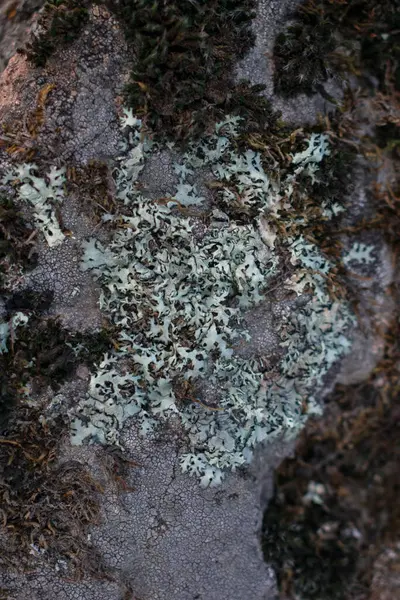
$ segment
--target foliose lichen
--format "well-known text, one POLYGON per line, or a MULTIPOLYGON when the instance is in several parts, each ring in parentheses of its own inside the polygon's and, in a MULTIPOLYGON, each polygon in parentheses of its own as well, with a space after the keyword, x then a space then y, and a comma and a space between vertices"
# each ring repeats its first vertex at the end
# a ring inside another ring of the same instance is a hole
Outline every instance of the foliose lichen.
POLYGON ((61 203, 64 197, 65 168, 51 167, 45 178, 36 176, 37 168, 35 164, 26 164, 14 166, 2 179, 2 184, 8 184, 12 182, 17 185, 17 198, 23 202, 27 202, 33 207, 36 226, 42 231, 49 246, 55 246, 63 242, 65 237, 61 229, 56 216, 56 206, 61 203))
POLYGON ((119 329, 116 350, 105 355, 92 375, 87 398, 76 407, 72 416, 72 442, 78 444, 85 440, 118 443, 121 428, 128 417, 135 416, 143 436, 153 432, 163 420, 177 417, 186 432, 189 450, 180 457, 182 470, 198 477, 203 486, 219 484, 227 469, 235 469, 251 460, 254 448, 260 442, 295 433, 307 419, 303 409, 306 398, 309 412, 318 409, 314 391, 320 387, 329 369, 351 346, 344 333, 354 320, 346 303, 333 302, 328 293, 325 278, 331 267, 329 259, 305 238, 268 236, 268 215, 278 215, 281 207, 290 208, 290 199, 300 177, 316 182, 319 164, 329 152, 328 139, 322 134, 311 134, 304 149, 293 154, 290 169, 274 180, 265 172, 260 154, 252 149, 242 150, 238 144, 240 117, 228 117, 216 125, 214 133, 191 143, 174 165, 178 180, 174 195, 154 201, 143 196, 137 180, 148 156, 161 148, 141 129, 142 123, 126 109, 122 121, 125 137, 114 175, 119 200, 123 206, 118 215, 105 215, 118 227, 107 246, 92 238, 85 243, 82 268, 91 272, 101 285, 100 308, 119 329), (283 318, 284 324, 279 332, 281 346, 285 351, 276 380, 269 382, 259 359, 243 359, 237 351, 239 345, 251 342, 244 320, 247 311, 263 302, 269 285, 279 269, 282 253, 289 255, 292 269, 283 286, 304 298, 311 297, 283 318), (209 170, 218 186, 219 206, 208 206, 193 178, 199 170, 209 170), (229 217, 232 203, 239 203, 252 216, 245 222, 229 217), (212 405, 201 393, 205 382, 217 391, 212 405), (199 226, 206 216, 206 227, 199 226))

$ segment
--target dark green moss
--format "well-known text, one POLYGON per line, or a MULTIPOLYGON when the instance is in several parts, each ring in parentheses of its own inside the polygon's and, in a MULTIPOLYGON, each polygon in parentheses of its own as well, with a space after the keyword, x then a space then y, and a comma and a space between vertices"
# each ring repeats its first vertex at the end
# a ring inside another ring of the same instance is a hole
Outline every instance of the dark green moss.
POLYGON ((382 0, 378 2, 371 0, 307 0, 291 16, 294 22, 286 30, 277 37, 274 49, 275 73, 275 88, 277 92, 287 96, 295 95, 302 92, 311 94, 318 90, 324 92, 323 85, 332 74, 350 72, 371 82, 371 75, 376 78, 380 87, 384 87, 389 73, 393 78, 396 88, 400 89, 400 73, 399 69, 400 53, 400 0, 382 0))
POLYGON ((326 82, 331 73, 327 55, 335 49, 335 41, 333 35, 334 30, 329 19, 325 18, 318 14, 310 13, 301 14, 301 21, 289 26, 285 32, 278 35, 274 46, 275 74, 275 88, 278 93, 287 96, 303 93, 312 94, 326 82))
POLYGON ((136 60, 126 92, 127 102, 157 132, 171 135, 176 138, 183 138, 203 132, 223 108, 230 94, 234 95, 231 79, 233 63, 243 55, 252 42, 250 23, 255 5, 254 0, 182 0, 176 3, 163 0, 108 0, 107 5, 119 18, 128 40, 135 52, 136 60))
POLYGON ((35 250, 34 242, 28 243, 30 237, 33 233, 33 228, 30 227, 23 218, 20 212, 12 200, 4 197, 0 197, 0 291, 1 293, 4 277, 8 268, 13 264, 17 262, 23 264, 26 269, 33 268, 36 264, 37 254, 35 250))
POLYGON ((87 2, 78 0, 55 0, 45 4, 42 15, 38 24, 40 33, 33 36, 25 51, 28 58, 36 67, 44 67, 48 59, 60 45, 67 44, 73 41, 79 36, 82 29, 88 20, 87 2))

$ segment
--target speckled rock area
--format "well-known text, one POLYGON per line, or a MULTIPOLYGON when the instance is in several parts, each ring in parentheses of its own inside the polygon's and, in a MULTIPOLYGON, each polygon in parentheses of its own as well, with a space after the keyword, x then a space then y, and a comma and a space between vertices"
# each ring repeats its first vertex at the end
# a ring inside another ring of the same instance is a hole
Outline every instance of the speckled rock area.
MULTIPOLYGON (((277 600, 276 575, 263 558, 259 539, 263 512, 272 493, 273 468, 293 449, 293 443, 277 441, 259 449, 251 467, 228 475, 220 487, 203 490, 195 479, 181 473, 178 460, 183 447, 179 427, 170 422, 157 437, 139 437, 134 420, 123 429, 122 440, 128 458, 135 463, 119 492, 101 465, 101 451, 96 447, 72 448, 65 441, 65 454, 90 465, 101 474, 104 491, 101 523, 92 529, 89 540, 113 575, 105 580, 88 577, 76 582, 66 577, 61 567, 51 567, 41 555, 36 556, 37 568, 27 574, 0 572, 0 588, 6 589, 14 600, 277 600)), ((102 8, 95 7, 79 39, 50 58, 46 70, 32 68, 21 54, 10 59, 0 81, 0 120, 25 152, 35 147, 39 168, 47 165, 86 166, 92 159, 111 163, 118 155, 118 112, 122 87, 127 78, 131 57, 117 22, 102 8), (47 97, 44 122, 39 124, 35 137, 29 135, 24 125, 36 109, 40 90, 48 84, 54 86, 47 97)), ((89 275, 80 269, 81 242, 97 228, 82 208, 83 199, 78 192, 66 199, 62 209, 63 224, 72 234, 59 248, 40 246, 38 266, 25 277, 24 285, 55 293, 52 314, 59 315, 67 327, 79 331, 99 327, 102 317, 98 306, 99 290, 89 275)), ((265 54, 271 51, 274 37, 294 1, 260 0, 259 15, 255 22, 256 46, 238 67, 238 78, 245 77, 267 84, 267 94, 272 95, 271 66, 265 54)), ((273 367, 279 353, 275 331, 285 305, 279 300, 271 301, 249 314, 247 324, 259 354, 263 354, 273 367)), ((141 181, 149 196, 167 196, 173 188, 174 175, 168 153, 160 153, 145 168, 141 181)), ((365 337, 358 333, 360 349, 340 371, 341 381, 359 381, 373 368, 380 355, 380 346, 366 348, 365 337)), ((379 262, 384 275, 365 284, 363 294, 367 305, 372 297, 378 298, 378 312, 382 322, 391 309, 385 302, 384 291, 391 281, 390 256, 383 246, 379 262)), ((311 102, 305 99, 295 99, 296 107, 276 98, 276 106, 288 117, 295 112, 297 121, 311 122, 318 110, 325 110, 320 97, 311 102)), ((10 156, 0 149, 1 174, 10 167, 10 156)))
POLYGON ((129 482, 136 490, 122 499, 108 502, 104 526, 93 532, 93 539, 110 566, 115 567, 130 580, 139 598, 190 598, 198 600, 228 598, 232 600, 247 598, 273 598, 275 593, 275 580, 273 572, 263 561, 257 535, 260 525, 259 497, 261 493, 260 480, 250 473, 230 477, 219 490, 202 490, 195 480, 184 477, 178 466, 180 439, 169 429, 157 443, 148 438, 142 443, 132 426, 126 433, 125 443, 138 463, 129 482))

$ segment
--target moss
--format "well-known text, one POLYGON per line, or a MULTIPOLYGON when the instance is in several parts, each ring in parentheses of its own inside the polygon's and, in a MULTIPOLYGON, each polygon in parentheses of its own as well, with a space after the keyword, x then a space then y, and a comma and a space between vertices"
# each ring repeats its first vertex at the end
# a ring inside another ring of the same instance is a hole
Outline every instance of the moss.
POLYGON ((82 464, 71 460, 59 462, 59 454, 65 428, 61 418, 54 420, 47 419, 40 409, 25 405, 18 408, 8 425, 6 435, 0 437, 0 499, 2 507, 2 524, 7 536, 2 542, 1 562, 7 566, 28 566, 33 547, 38 552, 44 552, 48 560, 55 561, 62 559, 69 565, 80 570, 97 570, 92 551, 87 541, 87 527, 97 521, 99 516, 99 494, 101 489, 82 464), (4 547, 4 541, 7 545, 7 553, 4 547))
MULTIPOLYGON (((12 349, 0 359, 5 362, 8 375, 20 387, 30 382, 36 391, 42 390, 49 385, 55 390, 68 378, 72 376, 78 364, 86 362, 90 365, 98 361, 110 348, 112 344, 109 332, 105 330, 95 333, 74 333, 64 329, 58 320, 39 316, 30 316, 29 325, 18 329, 18 335, 14 340, 12 349), (75 346, 78 351, 73 351, 75 346)), ((47 302, 41 298, 37 302, 47 302)))
POLYGON ((324 93, 323 84, 335 73, 351 72, 355 75, 368 77, 372 75, 377 78, 379 86, 384 87, 388 66, 392 69, 395 75, 396 89, 399 89, 400 79, 399 63, 400 59, 400 0, 383 0, 377 3, 372 0, 306 0, 292 15, 293 23, 277 37, 274 49, 275 73, 275 87, 277 92, 290 96, 303 92, 310 94, 320 90, 324 93))
POLYGON ((398 368, 400 354, 399 337, 399 324, 395 321, 388 338, 384 357, 368 381, 357 386, 338 388, 332 397, 325 416, 322 420, 309 423, 298 444, 295 457, 285 460, 277 471, 275 495, 265 515, 264 528, 264 551, 266 559, 277 568, 281 588, 290 598, 294 594, 304 597, 327 600, 353 598, 352 590, 363 591, 367 596, 372 577, 373 562, 386 545, 397 538, 400 531, 400 514, 397 499, 399 491, 397 472, 400 458, 398 404, 400 386, 398 368), (303 499, 313 482, 323 485, 321 502, 308 502, 303 499))
POLYGON ((82 205, 87 214, 98 223, 102 222, 102 218, 104 214, 117 211, 118 204, 118 200, 113 196, 112 181, 110 170, 106 162, 95 160, 90 160, 87 165, 81 166, 71 167, 67 169, 67 191, 78 193, 82 201, 82 205))
POLYGON ((317 13, 306 13, 299 13, 299 21, 288 27, 286 31, 278 35, 274 47, 275 73, 275 88, 278 93, 287 96, 303 93, 310 94, 314 92, 326 82, 331 73, 327 56, 335 47, 332 24, 330 20, 317 13))
POLYGON ((254 0, 214 0, 210 2, 206 0, 171 2, 156 0, 152 2, 145 0, 108 0, 107 5, 119 18, 124 29, 127 40, 132 46, 136 55, 135 63, 126 92, 127 102, 139 116, 145 117, 148 124, 157 131, 178 138, 200 133, 216 120, 217 115, 223 115, 225 111, 224 103, 236 93, 232 90, 231 73, 234 62, 244 54, 251 44, 252 38, 250 23, 255 5, 254 0))
POLYGON ((74 40, 79 36, 82 29, 88 20, 88 11, 85 5, 86 3, 79 0, 56 0, 45 4, 42 15, 38 23, 41 32, 33 36, 25 51, 28 58, 36 67, 44 67, 48 59, 60 45, 68 44, 74 40))
POLYGON ((55 392, 63 382, 72 377, 79 364, 86 363, 89 367, 98 362, 112 347, 112 331, 105 329, 92 333, 71 332, 65 329, 57 319, 45 317, 45 313, 52 304, 53 293, 39 293, 30 289, 9 295, 5 302, 6 315, 5 320, 10 323, 14 313, 20 311, 29 315, 28 325, 19 327, 17 332, 12 332, 8 341, 8 352, 0 354, 0 424, 7 422, 13 410, 24 396, 23 391, 28 388, 33 394, 42 393, 49 385, 55 392))
POLYGON ((0 199, 0 292, 4 284, 4 279, 7 272, 13 264, 19 263, 23 264, 26 269, 33 268, 36 264, 37 255, 32 237, 34 230, 26 223, 16 205, 11 199, 1 196, 0 199))

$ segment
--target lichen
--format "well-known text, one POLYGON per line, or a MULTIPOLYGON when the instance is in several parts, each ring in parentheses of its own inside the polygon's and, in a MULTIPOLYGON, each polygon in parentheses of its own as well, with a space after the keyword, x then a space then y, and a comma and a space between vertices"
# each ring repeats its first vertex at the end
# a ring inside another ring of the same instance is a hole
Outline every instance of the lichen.
POLYGON ((351 267, 353 263, 364 265, 373 263, 377 260, 373 253, 375 249, 373 246, 358 242, 354 242, 352 246, 348 252, 343 256, 343 262, 346 267, 351 267))
POLYGON ((42 232, 49 246, 55 246, 63 242, 65 238, 58 222, 56 212, 57 204, 61 203, 64 197, 65 168, 51 167, 45 178, 36 176, 37 165, 25 163, 14 167, 3 177, 2 183, 7 184, 12 182, 16 184, 18 199, 24 202, 28 202, 34 209, 35 224, 42 232))
POLYGON ((92 376, 88 396, 73 412, 71 441, 79 444, 85 439, 118 443, 121 428, 128 417, 135 416, 144 435, 151 434, 164 419, 179 418, 186 432, 190 450, 181 456, 181 470, 199 477, 203 486, 218 484, 227 469, 234 469, 250 461, 255 446, 260 442, 295 433, 305 421, 303 401, 307 397, 308 413, 317 408, 314 393, 334 362, 351 347, 344 333, 354 320, 347 306, 331 300, 324 280, 331 263, 314 245, 304 239, 278 238, 279 246, 292 256, 292 274, 283 285, 293 290, 302 296, 306 290, 313 292, 310 301, 301 303, 287 316, 279 334, 285 353, 279 367, 279 377, 272 383, 265 378, 263 366, 258 359, 243 359, 237 352, 239 345, 252 343, 243 321, 247 312, 264 301, 268 288, 280 265, 280 253, 263 241, 262 224, 271 215, 277 216, 281 207, 290 207, 290 199, 300 177, 314 184, 319 164, 329 152, 326 135, 312 134, 305 147, 292 155, 290 168, 281 174, 279 183, 265 172, 261 155, 256 151, 238 147, 240 117, 229 117, 217 124, 214 133, 191 143, 174 165, 178 180, 175 194, 155 201, 144 198, 136 182, 148 156, 161 148, 140 130, 141 122, 126 110, 121 121, 125 134, 123 153, 114 172, 118 198, 125 207, 117 216, 107 215, 105 219, 119 225, 109 245, 104 245, 92 237, 85 245, 82 268, 90 270, 101 285, 100 307, 119 329, 117 348, 105 356, 92 376), (199 169, 211 171, 218 189, 219 208, 208 206, 192 179, 199 169), (230 208, 237 202, 247 215, 246 220, 230 218, 230 208), (202 393, 205 382, 215 390, 216 399, 212 404, 202 393), (199 233, 197 228, 205 217, 208 225, 199 233))

